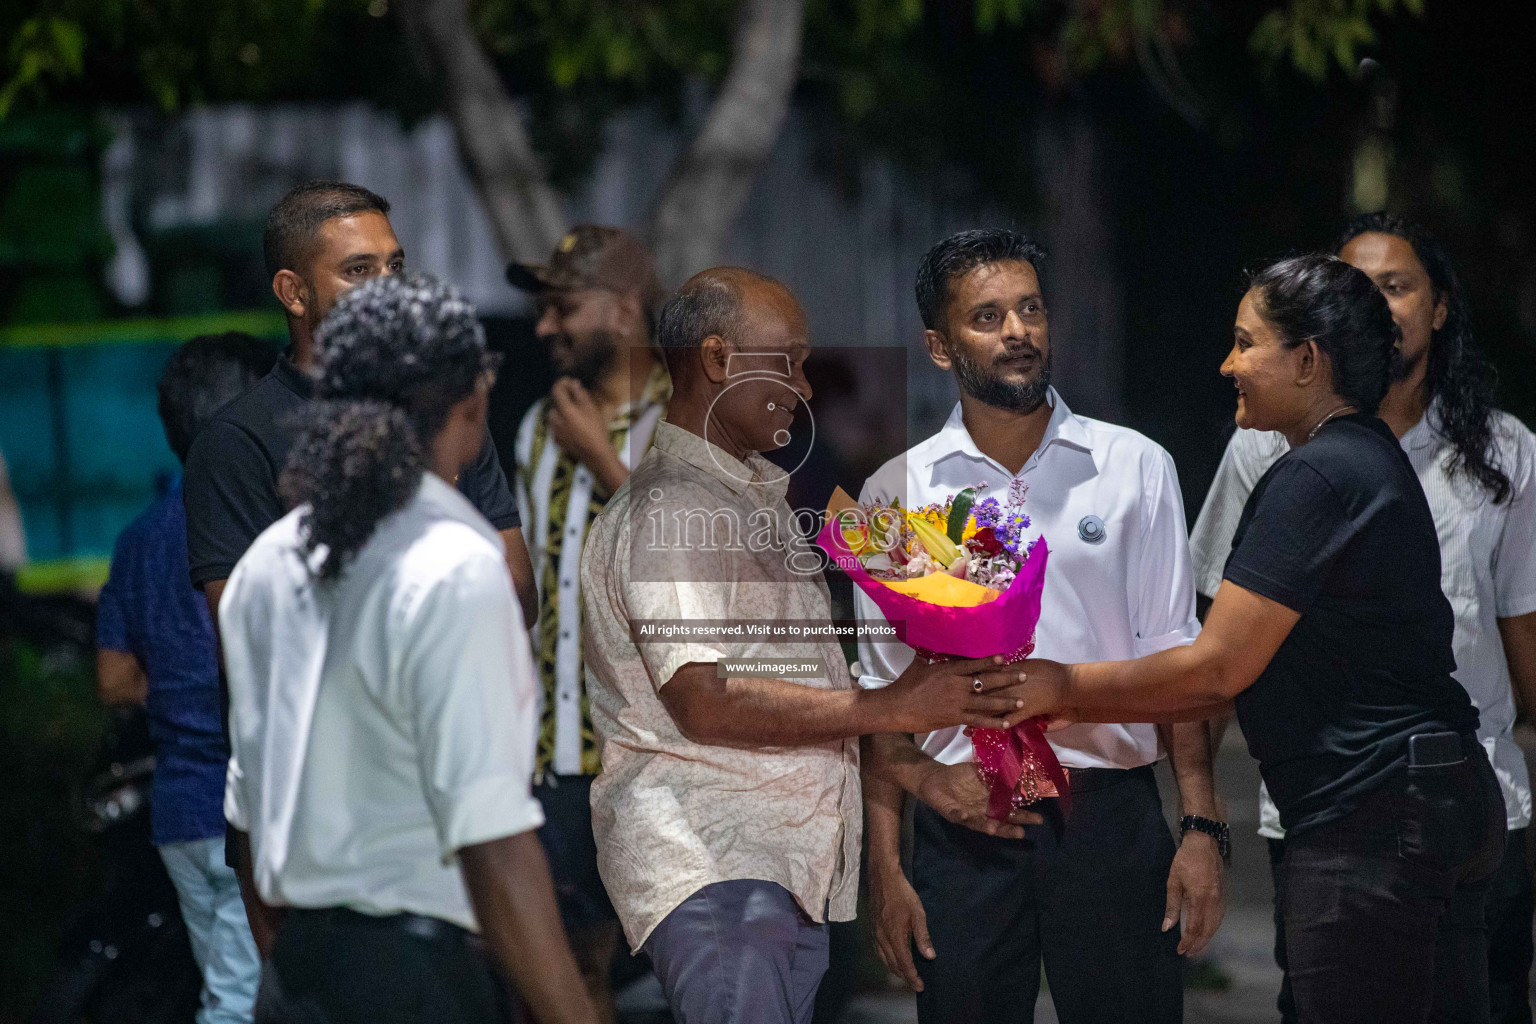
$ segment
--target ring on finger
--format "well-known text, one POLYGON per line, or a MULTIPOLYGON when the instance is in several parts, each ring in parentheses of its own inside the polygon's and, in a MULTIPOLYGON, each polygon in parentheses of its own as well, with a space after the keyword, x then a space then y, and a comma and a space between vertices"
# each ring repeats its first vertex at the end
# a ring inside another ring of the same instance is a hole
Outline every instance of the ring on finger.
POLYGON ((978 693, 982 692, 984 685, 982 679, 978 676, 973 678, 972 683, 972 688, 974 692, 978 693))

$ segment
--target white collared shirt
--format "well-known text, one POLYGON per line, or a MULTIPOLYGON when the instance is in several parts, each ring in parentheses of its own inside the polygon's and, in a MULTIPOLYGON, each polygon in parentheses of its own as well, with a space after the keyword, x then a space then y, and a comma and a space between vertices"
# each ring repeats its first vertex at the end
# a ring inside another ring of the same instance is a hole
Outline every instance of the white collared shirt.
MULTIPOLYGON (((1053 388, 1047 394, 1053 410, 1040 446, 1017 475, 1029 487, 1023 509, 1032 521, 1026 537, 1044 536, 1050 553, 1034 656, 1068 663, 1130 659, 1193 642, 1199 631, 1182 500, 1172 459, 1159 445, 1135 431, 1073 414, 1053 388), (1090 516, 1103 521, 1102 540, 1086 540, 1079 529, 1090 516)), ((966 429, 958 402, 942 431, 882 466, 865 484, 859 500, 886 503, 898 498, 907 509, 945 501, 966 487, 975 487, 978 500, 990 496, 1005 504, 1014 476, 980 451, 966 429)), ((1080 724, 1051 733, 1049 739, 1063 766, 1133 768, 1156 761, 1162 754, 1156 727, 1149 724, 1080 724)), ((910 663, 914 652, 904 644, 860 642, 861 687, 888 686, 910 663)), ((972 743, 958 727, 928 734, 919 741, 923 751, 946 764, 972 760, 972 743)), ((873 601, 856 591, 857 614, 862 621, 884 621, 873 601)))
POLYGON ((224 810, 231 824, 250 833, 257 889, 268 904, 315 908, 343 906, 371 915, 411 912, 477 928, 454 855, 462 848, 538 828, 543 813, 530 793, 537 694, 528 644, 497 532, 455 488, 428 472, 410 503, 386 518, 337 580, 319 582, 299 548, 304 505, 266 529, 239 561, 223 595, 219 616, 229 684, 231 749, 224 810))
MULTIPOLYGON (((1509 829, 1525 827, 1533 817, 1531 788, 1524 755, 1512 736, 1516 712, 1508 665, 1496 619, 1536 612, 1536 436, 1515 417, 1497 410, 1492 417, 1493 444, 1499 464, 1511 481, 1508 498, 1495 506, 1485 488, 1462 473, 1448 471, 1452 443, 1437 429, 1438 413, 1434 407, 1400 438, 1428 499, 1441 549, 1442 587, 1454 613, 1453 650, 1457 667, 1453 673, 1480 712, 1479 735, 1502 786, 1509 829)), ((1282 434, 1239 429, 1229 442, 1190 539, 1200 592, 1212 598, 1219 589, 1239 518, 1256 483, 1289 447, 1282 434)), ((1277 809, 1261 787, 1260 835, 1284 838, 1277 809)))

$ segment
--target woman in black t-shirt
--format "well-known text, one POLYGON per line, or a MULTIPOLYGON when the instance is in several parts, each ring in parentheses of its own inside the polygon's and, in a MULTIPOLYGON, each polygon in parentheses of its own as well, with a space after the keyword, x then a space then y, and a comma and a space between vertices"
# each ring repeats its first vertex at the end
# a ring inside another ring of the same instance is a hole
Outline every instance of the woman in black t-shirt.
POLYGON ((1258 482, 1243 512, 1222 584, 1196 643, 1132 661, 1065 666, 1041 660, 1027 662, 1026 705, 1015 717, 1045 713, 1076 721, 1168 721, 1211 717, 1231 701, 1288 833, 1278 891, 1293 989, 1302 1021, 1488 1020, 1484 901, 1504 844, 1504 804, 1491 767, 1475 736, 1478 713, 1452 675, 1452 611, 1440 588, 1440 544, 1416 474, 1391 431, 1374 415, 1387 387, 1398 334, 1385 301, 1367 275, 1331 256, 1309 255, 1281 261, 1256 274, 1237 312, 1234 347, 1221 368, 1237 385, 1239 427, 1284 432, 1292 448, 1258 482))

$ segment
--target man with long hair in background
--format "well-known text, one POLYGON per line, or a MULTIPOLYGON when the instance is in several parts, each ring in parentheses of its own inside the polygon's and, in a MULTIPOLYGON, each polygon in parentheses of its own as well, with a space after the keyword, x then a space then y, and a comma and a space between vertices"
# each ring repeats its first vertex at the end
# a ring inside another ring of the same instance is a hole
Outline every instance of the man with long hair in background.
MULTIPOLYGON (((1495 768, 1504 795, 1508 835, 1504 859, 1491 884, 1487 904, 1491 1020, 1499 1024, 1531 1021, 1527 981, 1532 963, 1533 886, 1526 858, 1526 831, 1531 819, 1531 789, 1523 753, 1512 737, 1517 708, 1536 709, 1536 436, 1516 418, 1493 407, 1493 377, 1473 338, 1466 299, 1447 253, 1427 231, 1399 216, 1380 212, 1361 216, 1346 226, 1334 248, 1339 256, 1370 276, 1385 297, 1401 333, 1401 354, 1378 414, 1398 437, 1428 498, 1441 548, 1442 587, 1454 610, 1455 677, 1478 706, 1481 724, 1477 733, 1495 768)), ((1239 430, 1231 438, 1190 538, 1199 590, 1206 599, 1215 597, 1242 509, 1261 477, 1290 448, 1281 434, 1239 430)), ((1286 943, 1278 912, 1285 835, 1275 803, 1261 787, 1261 833, 1268 841, 1276 885, 1275 959, 1283 971, 1287 968, 1286 943)), ((1288 976, 1277 1001, 1284 1022, 1297 1020, 1288 976)))

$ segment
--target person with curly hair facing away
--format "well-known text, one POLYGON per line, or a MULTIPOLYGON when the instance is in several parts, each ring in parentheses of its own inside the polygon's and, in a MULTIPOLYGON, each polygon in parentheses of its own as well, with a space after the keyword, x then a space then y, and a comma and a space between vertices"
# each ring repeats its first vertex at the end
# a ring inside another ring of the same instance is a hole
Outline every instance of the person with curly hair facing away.
MULTIPOLYGON (((1398 438, 1428 499, 1440 545, 1442 587, 1455 613, 1455 677, 1480 709, 1479 738, 1490 754, 1503 790, 1508 834, 1505 858, 1491 885, 1487 905, 1490 1004, 1493 1024, 1530 1024, 1529 977, 1533 959, 1532 920, 1536 905, 1525 850, 1531 815, 1531 788, 1524 754, 1512 735, 1518 706, 1536 709, 1536 435, 1515 417, 1493 406, 1493 375, 1476 345, 1463 289, 1446 250, 1423 228, 1391 213, 1369 213, 1350 222, 1334 245, 1339 257, 1368 274, 1386 299, 1402 338, 1379 415, 1398 438)), ((1290 447, 1280 433, 1240 430, 1231 438, 1190 539, 1199 589, 1207 598, 1215 596, 1242 508, 1260 478, 1290 447)), ((1261 787, 1260 833, 1268 840, 1272 868, 1278 883, 1286 833, 1269 792, 1261 787)), ((1289 977, 1283 977, 1278 1005, 1285 1024, 1297 1020, 1289 977)), ((1284 972, 1287 965, 1285 937, 1278 919, 1278 887, 1275 959, 1284 972)))
POLYGON ((254 873, 247 881, 279 918, 257 1020, 490 1022, 505 1015, 485 950, 489 949, 543 1024, 595 1024, 595 1016, 563 933, 545 857, 536 835, 543 816, 530 791, 537 709, 537 679, 498 532, 452 484, 480 450, 495 365, 473 309, 455 290, 425 278, 371 280, 343 294, 320 328, 318 392, 278 485, 294 510, 263 532, 236 565, 219 609, 230 693, 231 758, 224 807, 254 873))

